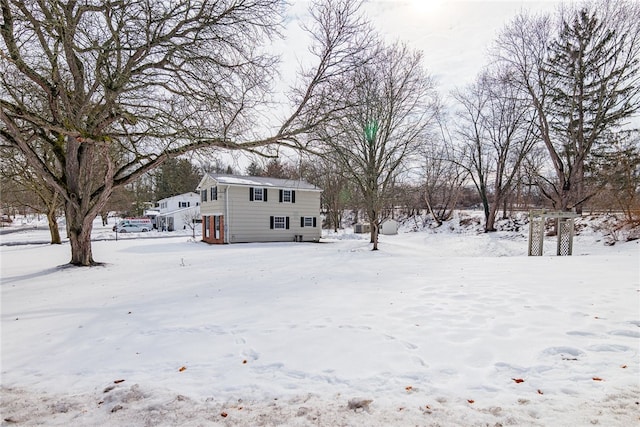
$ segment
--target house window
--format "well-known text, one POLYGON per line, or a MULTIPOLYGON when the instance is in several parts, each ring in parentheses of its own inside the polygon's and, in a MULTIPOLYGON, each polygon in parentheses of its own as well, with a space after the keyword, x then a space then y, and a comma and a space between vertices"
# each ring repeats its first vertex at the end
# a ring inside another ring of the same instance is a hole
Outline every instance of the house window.
POLYGON ((209 238, 210 236, 210 226, 209 217, 207 216, 203 216, 204 228, 205 228, 204 232, 204 236, 205 238, 209 238))
POLYGON ((190 202, 179 202, 178 205, 179 208, 186 208, 190 206, 190 202))
POLYGON ((205 189, 203 190, 201 190, 201 202, 207 202, 207 190, 205 189))
POLYGON ((270 219, 270 228, 273 229, 289 229, 289 217, 277 216, 271 216, 270 219))
POLYGON ((211 187, 210 192, 210 200, 212 201, 217 200, 217 186, 213 186, 215 187, 211 187))
POLYGON ((214 231, 215 239, 220 239, 220 222, 221 217, 219 216, 214 216, 214 231))
POLYGON ((250 201, 260 201, 267 202, 267 189, 265 188, 256 188, 250 187, 250 191, 249 198, 250 201))
POLYGON ((304 228, 305 227, 316 227, 317 222, 316 217, 301 217, 301 222, 300 226, 304 228))
POLYGON ((274 217, 274 229, 285 229, 286 223, 285 217, 274 217))
POLYGON ((279 202, 284 203, 295 203, 295 191, 293 190, 282 190, 282 188, 279 192, 279 202))

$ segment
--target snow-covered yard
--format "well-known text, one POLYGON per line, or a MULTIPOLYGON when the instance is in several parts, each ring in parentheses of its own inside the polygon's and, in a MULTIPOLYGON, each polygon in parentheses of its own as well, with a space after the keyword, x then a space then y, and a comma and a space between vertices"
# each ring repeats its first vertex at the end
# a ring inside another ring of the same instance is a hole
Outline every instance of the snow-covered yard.
MULTIPOLYGON (((638 240, 607 247, 595 232, 576 237, 573 257, 553 257, 553 241, 545 242, 550 253, 542 257, 527 257, 526 231, 483 234, 454 232, 419 231, 381 237, 380 251, 372 252, 366 235, 327 234, 321 244, 291 243, 209 246, 185 236, 174 238, 104 240, 93 242, 94 257, 106 265, 89 269, 63 267, 69 258, 69 245, 36 244, 1 247, 2 347, 2 425, 111 425, 122 426, 167 425, 407 426, 500 425, 554 426, 583 425, 630 426, 640 422, 640 245, 638 240)), ((46 240, 47 231, 32 230, 24 235, 0 235, 1 243, 11 239, 46 240)), ((108 235, 108 229, 97 227, 96 235, 108 235)))

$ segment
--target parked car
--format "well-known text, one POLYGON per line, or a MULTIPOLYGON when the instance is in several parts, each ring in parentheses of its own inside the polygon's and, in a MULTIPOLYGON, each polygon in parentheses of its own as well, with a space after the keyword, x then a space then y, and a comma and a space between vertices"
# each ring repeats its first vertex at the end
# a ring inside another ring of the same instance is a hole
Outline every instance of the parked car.
POLYGON ((146 232, 150 230, 149 226, 145 225, 137 224, 125 224, 117 226, 116 231, 116 232, 123 233, 144 232, 146 232))

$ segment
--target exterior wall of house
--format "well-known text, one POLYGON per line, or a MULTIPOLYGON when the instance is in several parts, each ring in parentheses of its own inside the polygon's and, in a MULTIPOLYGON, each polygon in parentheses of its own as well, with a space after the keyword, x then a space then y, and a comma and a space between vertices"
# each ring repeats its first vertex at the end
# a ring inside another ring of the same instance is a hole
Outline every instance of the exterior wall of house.
POLYGON ((269 186, 259 187, 241 186, 221 184, 217 186, 217 200, 211 201, 211 186, 215 186, 216 182, 212 180, 201 182, 200 188, 207 191, 207 201, 201 200, 201 213, 203 217, 220 215, 224 216, 226 238, 229 243, 254 242, 301 241, 318 241, 321 236, 320 199, 320 192, 297 189, 286 189, 269 186), (266 200, 256 200, 251 194, 253 188, 261 188, 266 191, 266 200), (296 199, 289 202, 280 201, 280 190, 291 190, 290 196, 296 199))
POLYGON ((160 214, 156 216, 156 223, 159 231, 170 231, 190 229, 194 226, 194 220, 198 220, 201 218, 200 211, 200 206, 192 206, 192 207, 180 209, 160 214))
POLYGON ((194 225, 192 220, 200 218, 200 196, 196 193, 187 193, 166 198, 158 201, 158 205, 159 211, 155 218, 156 227, 161 231, 171 231, 189 229, 194 225))
POLYGON ((190 207, 198 206, 200 199, 197 193, 186 193, 181 195, 173 196, 168 198, 162 199, 158 201, 158 209, 160 214, 190 207))
POLYGON ((223 244, 225 239, 224 230, 224 216, 203 216, 202 227, 202 241, 213 244, 223 244))

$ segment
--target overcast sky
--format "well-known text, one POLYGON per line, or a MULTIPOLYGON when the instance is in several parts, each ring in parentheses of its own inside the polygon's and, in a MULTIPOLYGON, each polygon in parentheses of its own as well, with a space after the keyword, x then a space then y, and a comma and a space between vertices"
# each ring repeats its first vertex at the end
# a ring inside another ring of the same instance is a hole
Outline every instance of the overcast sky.
MULTIPOLYGON (((425 60, 424 65, 431 75, 437 79, 439 89, 443 94, 454 88, 471 82, 487 61, 487 49, 503 26, 522 10, 528 10, 534 12, 553 12, 560 2, 556 1, 505 0, 499 1, 466 0, 368 0, 364 5, 363 11, 376 29, 390 41, 400 40, 408 43, 414 48, 423 51, 425 60)), ((308 42, 299 28, 300 22, 308 18, 306 12, 309 2, 305 0, 289 0, 292 5, 288 12, 286 50, 283 58, 285 67, 296 62, 307 50, 308 42)))

